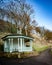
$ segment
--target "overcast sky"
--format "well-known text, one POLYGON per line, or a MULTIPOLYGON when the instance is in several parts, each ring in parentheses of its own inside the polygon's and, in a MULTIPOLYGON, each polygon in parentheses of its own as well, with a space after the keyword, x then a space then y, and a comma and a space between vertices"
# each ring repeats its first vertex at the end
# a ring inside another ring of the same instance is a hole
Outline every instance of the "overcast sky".
POLYGON ((52 32, 52 0, 27 0, 27 3, 31 5, 32 5, 32 6, 35 11, 33 15, 36 15, 31 17, 33 18, 31 19, 35 19, 38 23, 40 26, 44 26, 46 28, 51 30, 52 32))

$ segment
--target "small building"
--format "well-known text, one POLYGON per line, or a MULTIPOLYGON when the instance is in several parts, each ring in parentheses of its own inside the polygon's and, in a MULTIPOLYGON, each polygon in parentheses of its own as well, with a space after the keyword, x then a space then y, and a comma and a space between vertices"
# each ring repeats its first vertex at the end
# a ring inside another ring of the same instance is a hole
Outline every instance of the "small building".
POLYGON ((9 34, 11 35, 6 35, 6 36, 2 38, 4 42, 4 52, 28 52, 32 51, 32 42, 33 38, 31 38, 31 37, 20 34, 9 34))

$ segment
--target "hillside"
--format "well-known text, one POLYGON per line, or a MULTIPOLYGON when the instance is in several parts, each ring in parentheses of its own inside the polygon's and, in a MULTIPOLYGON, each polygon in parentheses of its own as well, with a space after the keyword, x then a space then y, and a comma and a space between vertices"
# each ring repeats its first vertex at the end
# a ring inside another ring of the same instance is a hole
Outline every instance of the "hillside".
POLYGON ((0 20, 0 32, 4 32, 4 31, 6 28, 6 22, 5 22, 2 20, 0 20))
POLYGON ((1 38, 4 37, 4 36, 9 34, 10 32, 11 34, 11 23, 1 20, 0 21, 0 44, 4 43, 3 42, 1 38))
MULTIPOLYGON (((44 38, 40 36, 40 34, 36 32, 37 33, 33 34, 31 32, 31 36, 35 39, 33 39, 33 49, 37 50, 38 51, 40 50, 38 49, 47 48, 48 46, 52 46, 52 41, 51 43, 47 42, 44 38)), ((3 21, 4 20, 0 20, 0 44, 3 44, 3 42, 1 38, 5 36, 6 35, 10 34, 11 32, 11 23, 3 21), (9 28, 9 26, 10 26, 10 27, 9 28)), ((14 30, 14 27, 12 29, 14 33, 15 28, 14 30)))
POLYGON ((33 49, 36 51, 40 52, 50 47, 52 47, 52 42, 48 42, 48 41, 43 38, 45 37, 41 37, 38 33, 34 34, 31 34, 34 39, 33 40, 33 49))
POLYGON ((10 32, 11 27, 11 23, 3 20, 0 20, 0 32, 10 32), (9 29, 9 27, 10 27, 10 28, 9 29))

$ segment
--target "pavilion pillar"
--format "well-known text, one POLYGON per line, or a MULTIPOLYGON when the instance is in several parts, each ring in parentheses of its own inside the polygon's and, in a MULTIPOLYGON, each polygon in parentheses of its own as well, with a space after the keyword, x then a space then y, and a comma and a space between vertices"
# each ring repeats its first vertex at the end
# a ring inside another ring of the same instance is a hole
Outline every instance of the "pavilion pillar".
POLYGON ((25 50, 24 47, 24 37, 22 40, 23 52, 25 50))
POLYGON ((21 46, 21 52, 22 50, 22 45, 23 47, 22 42, 22 38, 20 38, 21 46))
POLYGON ((6 51, 6 49, 7 43, 5 39, 4 48, 5 53, 6 51))
POLYGON ((30 40, 30 47, 32 51, 32 40, 30 40))
POLYGON ((13 50, 13 37, 11 40, 11 53, 13 50))
POLYGON ((22 43, 24 48, 24 38, 21 40, 23 40, 22 43))
POLYGON ((8 39, 9 41, 9 47, 8 51, 10 52, 10 39, 8 39))
POLYGON ((19 37, 18 39, 18 51, 19 49, 19 37))

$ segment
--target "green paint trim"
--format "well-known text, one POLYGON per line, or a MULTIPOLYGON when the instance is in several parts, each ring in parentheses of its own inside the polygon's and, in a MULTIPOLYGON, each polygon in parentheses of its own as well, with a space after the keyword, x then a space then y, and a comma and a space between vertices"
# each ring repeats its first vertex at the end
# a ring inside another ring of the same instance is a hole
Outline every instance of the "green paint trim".
POLYGON ((4 40, 10 38, 24 38, 33 40, 33 38, 28 36, 21 35, 15 34, 17 35, 6 35, 6 36, 2 38, 4 40))

